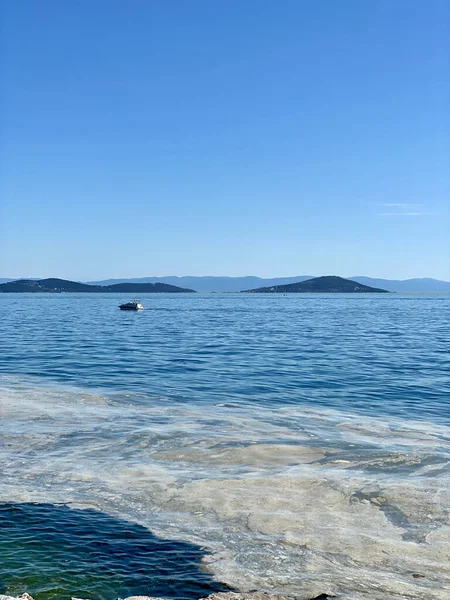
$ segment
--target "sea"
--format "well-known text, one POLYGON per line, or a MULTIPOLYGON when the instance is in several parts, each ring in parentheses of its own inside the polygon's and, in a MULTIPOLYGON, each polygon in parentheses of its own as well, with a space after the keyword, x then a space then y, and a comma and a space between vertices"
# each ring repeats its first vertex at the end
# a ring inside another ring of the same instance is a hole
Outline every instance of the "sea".
POLYGON ((130 298, 113 294, 0 294, 0 594, 31 593, 36 600, 83 598, 110 600, 140 594, 183 600, 195 600, 221 590, 280 592, 307 599, 323 594, 347 600, 448 600, 450 596, 450 295, 346 294, 148 294, 141 297, 143 312, 121 312, 117 306, 130 298))

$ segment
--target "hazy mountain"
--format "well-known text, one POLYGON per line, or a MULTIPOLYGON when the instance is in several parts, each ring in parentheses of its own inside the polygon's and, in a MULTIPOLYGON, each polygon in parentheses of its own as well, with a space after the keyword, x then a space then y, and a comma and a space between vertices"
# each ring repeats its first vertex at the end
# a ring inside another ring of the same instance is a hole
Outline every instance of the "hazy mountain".
POLYGON ((286 285, 282 285, 246 290, 250 293, 389 293, 388 290, 371 287, 352 280, 345 279, 337 276, 321 276, 323 277, 313 278, 302 282, 298 282, 286 285))
POLYGON ((40 278, 25 277, 21 277, 19 278, 0 278, 0 284, 9 282, 23 280, 38 281, 39 279, 40 278))
POLYGON ((55 278, 37 280, 23 280, 11 281, 0 284, 0 293, 5 292, 24 293, 127 293, 131 294, 154 293, 177 293, 184 292, 195 293, 195 291, 190 289, 186 289, 162 283, 126 283, 107 286, 92 285, 55 278))
POLYGON ((171 276, 165 277, 151 277, 128 279, 112 279, 100 281, 93 281, 88 283, 95 285, 110 285, 120 283, 145 283, 156 282, 190 288, 200 292, 237 292, 254 287, 286 284, 310 279, 314 276, 303 276, 280 278, 266 279, 254 276, 240 277, 197 276, 185 276, 183 277, 171 276))
MULTIPOLYGON (((249 289, 255 289, 259 287, 270 287, 278 285, 286 285, 291 283, 304 281, 315 277, 304 275, 300 276, 277 278, 262 278, 254 276, 240 277, 200 276, 191 276, 179 277, 175 276, 111 279, 87 282, 88 284, 106 286, 122 283, 161 283, 194 290, 200 292, 238 292, 249 289)), ((397 292, 450 292, 450 282, 428 278, 419 278, 403 280, 393 280, 378 278, 372 278, 364 276, 353 276, 351 280, 370 286, 397 292)), ((17 280, 10 278, 0 278, 0 284, 17 280)), ((35 278, 25 278, 30 281, 40 281, 35 278)))
POLYGON ((373 278, 362 276, 351 277, 355 281, 370 286, 381 287, 389 291, 402 292, 450 292, 450 282, 443 281, 430 278, 418 278, 403 280, 392 280, 377 278, 373 278))
MULTIPOLYGON (((95 285, 108 285, 127 282, 142 283, 159 282, 193 289, 199 292, 239 292, 244 290, 281 285, 286 285, 311 279, 315 276, 304 275, 291 277, 275 278, 262 278, 253 276, 241 277, 231 277, 209 276, 198 277, 192 276, 179 277, 175 276, 159 277, 149 277, 129 279, 112 279, 88 282, 95 285)), ((390 291, 403 292, 450 292, 450 282, 447 282, 429 278, 402 280, 393 280, 373 278, 361 276, 356 276, 349 279, 368 286, 380 288, 390 291)))

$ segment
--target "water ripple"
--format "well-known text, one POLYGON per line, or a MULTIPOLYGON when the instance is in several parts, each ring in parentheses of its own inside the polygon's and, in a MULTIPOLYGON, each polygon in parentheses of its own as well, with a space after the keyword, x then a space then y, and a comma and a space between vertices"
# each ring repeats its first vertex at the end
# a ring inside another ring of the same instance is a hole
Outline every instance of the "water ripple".
POLYGON ((147 310, 137 314, 122 313, 117 307, 124 297, 107 295, 80 295, 2 294, 0 298, 0 372, 29 374, 92 387, 103 387, 168 395, 204 402, 243 400, 267 405, 282 403, 319 405, 341 409, 449 422, 450 375, 450 296, 323 296, 293 297, 233 295, 147 295, 143 300, 147 310))

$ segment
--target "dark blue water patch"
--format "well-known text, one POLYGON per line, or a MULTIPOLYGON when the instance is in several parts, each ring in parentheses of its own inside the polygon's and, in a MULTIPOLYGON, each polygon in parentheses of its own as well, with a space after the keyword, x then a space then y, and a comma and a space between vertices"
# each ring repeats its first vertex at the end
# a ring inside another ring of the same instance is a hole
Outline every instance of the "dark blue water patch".
POLYGON ((224 591, 229 589, 213 580, 201 567, 202 550, 195 545, 159 539, 143 527, 93 510, 72 509, 63 505, 25 503, 13 504, 0 504, 0 593, 17 595, 26 591, 37 600, 65 600, 73 596, 98 600, 108 600, 135 595, 161 596, 181 600, 195 600, 216 591, 224 591))

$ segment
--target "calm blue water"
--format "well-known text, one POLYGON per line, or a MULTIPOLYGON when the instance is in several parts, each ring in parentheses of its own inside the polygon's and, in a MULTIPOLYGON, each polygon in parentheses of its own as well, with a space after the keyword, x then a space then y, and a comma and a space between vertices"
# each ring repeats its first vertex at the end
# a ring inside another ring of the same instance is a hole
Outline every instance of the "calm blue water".
POLYGON ((147 295, 143 300, 146 310, 138 313, 121 312, 117 308, 124 296, 96 295, 1 294, 0 299, 0 372, 33 375, 55 381, 70 382, 76 385, 170 396, 188 401, 216 402, 243 401, 258 405, 299 404, 425 419, 448 423, 450 419, 450 296, 318 295, 298 296, 212 295, 147 295))
POLYGON ((356 600, 401 599, 444 600, 450 596, 450 295, 289 295, 147 295, 140 298, 146 310, 136 313, 121 312, 117 305, 130 299, 121 295, 0 294, 0 554, 0 592, 30 592, 39 600, 69 598, 73 595, 102 600, 147 593, 180 600, 194 600, 226 585, 244 591, 255 589, 313 597, 325 592, 356 600))

